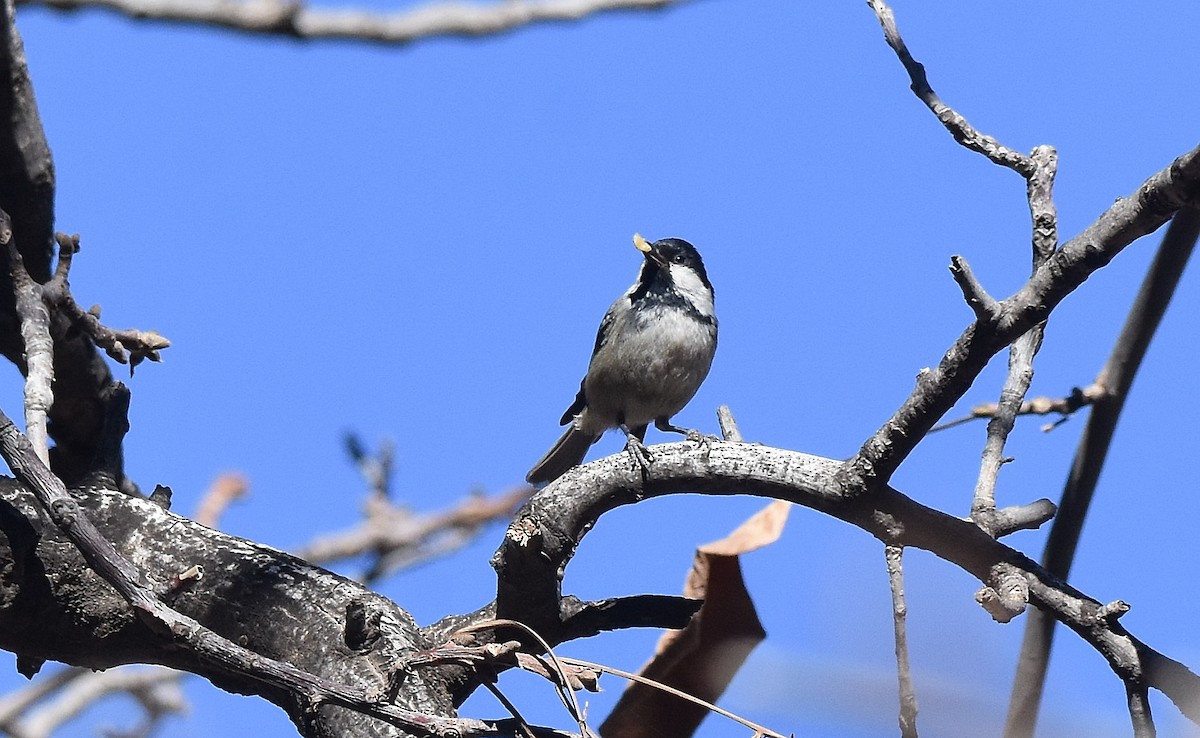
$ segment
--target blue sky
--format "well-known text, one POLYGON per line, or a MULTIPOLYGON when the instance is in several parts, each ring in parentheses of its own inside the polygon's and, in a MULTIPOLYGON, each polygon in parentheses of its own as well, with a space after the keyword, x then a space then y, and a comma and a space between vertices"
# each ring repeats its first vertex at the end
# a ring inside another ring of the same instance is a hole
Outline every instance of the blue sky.
MULTIPOLYGON (((1022 180, 958 146, 916 99, 866 3, 698 0, 664 13, 611 15, 475 41, 438 40, 401 48, 269 39, 130 21, 98 12, 65 15, 24 7, 18 16, 59 177, 58 227, 84 236, 71 281, 81 304, 102 303, 108 324, 157 329, 174 341, 162 366, 142 366, 134 378, 127 469, 141 485, 170 484, 185 514, 218 472, 237 469, 252 480, 252 496, 226 513, 224 530, 287 550, 357 518, 363 485, 341 450, 342 432, 398 442, 398 492, 416 509, 443 508, 476 489, 501 491, 515 484, 558 434, 557 418, 574 396, 603 310, 633 280, 639 261, 629 236, 684 237, 700 247, 716 290, 722 337, 711 375, 678 422, 716 432, 715 406, 729 403, 749 440, 828 456, 849 457, 906 396, 919 369, 934 363, 972 317, 945 267, 962 253, 993 296, 1014 292, 1029 270, 1029 228, 1022 180)), ((1073 236, 1111 203, 1195 144, 1200 101, 1183 71, 1195 68, 1200 7, 1192 3, 1057 5, 929 6, 898 2, 899 27, 939 93, 979 128, 1020 150, 1051 143, 1061 155, 1056 191, 1062 236, 1073 236)), ((870 536, 808 510, 796 510, 780 543, 747 557, 743 566, 768 634, 722 704, 783 732, 849 738, 895 732, 891 621, 882 547, 870 536)), ((1191 573, 1198 563, 1189 510, 1196 396, 1187 380, 1200 372, 1194 325, 1200 310, 1194 271, 1187 274, 1133 391, 1083 539, 1072 583, 1099 599, 1131 602, 1125 626, 1148 643, 1198 669, 1191 573)), ((1003 717, 1023 621, 997 626, 973 603, 976 581, 925 553, 906 557, 915 680, 924 735, 995 734, 1003 717)), ((695 545, 723 536, 762 502, 682 496, 620 509, 600 521, 567 571, 566 590, 587 598, 679 590, 695 545)), ((1060 395, 1090 382, 1104 361, 1159 237, 1133 245, 1053 314, 1036 367, 1034 394, 1060 395)), ((1095 652, 1062 633, 1052 666, 1042 736, 1126 736, 1122 688, 1095 652)), ((424 623, 483 605, 495 588, 488 560, 503 531, 494 528, 461 554, 392 578, 380 587, 424 623)), ((985 429, 980 423, 931 437, 896 475, 896 486, 924 503, 966 515, 985 429)), ((997 494, 1005 505, 1059 495, 1083 417, 1046 434, 1029 418, 1014 432, 997 494)), ((231 723, 263 738, 295 734, 281 710, 190 681, 191 715, 171 722, 169 736, 206 736, 231 723)), ((657 634, 638 631, 568 645, 563 652, 633 670, 644 660, 657 634)), ((529 718, 570 726, 547 685, 517 674, 503 681, 529 718)), ((1200 736, 1162 699, 1154 703, 1162 736, 1200 736)), ((996 399, 1005 362, 996 359, 963 406, 996 399)), ((134 714, 121 704, 90 714, 70 728, 74 736, 134 714)), ((606 693, 587 698, 601 717, 623 686, 606 677, 606 693)), ((14 369, 0 387, 10 416, 20 407, 14 369)), ((1038 556, 1045 534, 1025 531, 1009 543, 1038 556)), ((501 716, 503 709, 482 694, 467 705, 472 715, 501 716)), ((742 734, 711 717, 702 736, 742 734)), ((21 683, 9 667, 0 690, 21 683)), ((610 437, 593 454, 620 448, 610 437)))

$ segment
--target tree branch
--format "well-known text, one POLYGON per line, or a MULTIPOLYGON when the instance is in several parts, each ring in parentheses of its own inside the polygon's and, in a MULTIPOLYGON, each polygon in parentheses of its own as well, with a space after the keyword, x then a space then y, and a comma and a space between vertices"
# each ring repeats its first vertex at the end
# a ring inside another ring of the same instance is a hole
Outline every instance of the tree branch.
MULTIPOLYGON (((41 606, 54 614, 35 623, 8 623, 0 629, 0 645, 12 651, 102 668, 128 662, 160 663, 207 676, 215 683, 240 692, 260 694, 286 709, 304 736, 396 735, 375 723, 363 723, 327 707, 338 706, 402 727, 406 734, 422 736, 496 735, 493 723, 451 717, 449 699, 435 678, 430 684, 410 673, 402 705, 380 701, 387 675, 405 666, 401 654, 423 643, 411 618, 387 601, 340 578, 275 551, 254 546, 169 514, 149 501, 102 489, 91 489, 78 501, 40 464, 25 438, 0 414, 0 451, 14 471, 35 490, 40 503, 88 564, 75 566, 87 582, 77 595, 70 576, 58 583, 66 592, 44 593, 41 606), (344 610, 354 602, 375 612, 376 638, 346 658, 347 625, 322 613, 322 609, 344 610), (209 597, 227 587, 254 587, 254 601, 231 603, 224 613, 199 594, 201 575, 181 583, 179 573, 191 567, 217 578, 206 590, 209 597), (268 655, 285 647, 297 648, 302 640, 311 653, 296 651, 289 656, 312 666, 312 672, 268 655), (80 622, 69 613, 80 606, 59 603, 86 594, 91 622, 80 622), (112 539, 93 524, 88 505, 101 505, 112 539), (285 593, 298 585, 314 607, 308 614, 293 610, 304 605, 285 593), (119 594, 124 603, 105 602, 98 575, 119 594), (111 540, 122 541, 138 556, 138 568, 121 554, 111 540), (236 632, 237 643, 187 613, 188 609, 223 630, 236 632), (280 623, 303 622, 303 634, 287 632, 280 623), (339 682, 323 677, 321 673, 337 673, 339 682), (159 597, 174 599, 176 607, 167 606, 159 597), (102 622, 106 606, 114 620, 102 622), (64 638, 63 628, 77 632, 64 638), (260 648, 246 648, 260 640, 260 648)), ((43 518, 18 486, 4 490, 8 508, 22 511, 3 520, 9 541, 36 540, 39 566, 55 559, 55 553, 39 550, 44 541, 52 547, 60 544, 53 528, 29 535, 21 525, 40 524, 43 518)), ((20 578, 8 586, 26 589, 40 581, 36 573, 31 583, 20 578)), ((32 552, 12 552, 14 560, 27 560, 32 552)), ((20 611, 0 615, 21 617, 20 611)))
POLYGON ((985 156, 994 163, 1012 170, 1027 178, 1031 176, 1035 168, 1032 158, 1005 146, 993 137, 980 133, 969 124, 965 118, 943 102, 930 85, 923 65, 913 58, 898 30, 893 11, 883 0, 868 0, 868 4, 876 15, 884 32, 886 42, 894 50, 910 78, 910 89, 931 111, 947 129, 958 143, 985 156))
POLYGON ((899 695, 899 725, 902 738, 918 738, 916 720, 918 711, 915 691, 913 686, 909 656, 906 626, 907 608, 904 591, 903 566, 903 548, 889 545, 884 547, 892 599, 895 649, 899 695))
MULTIPOLYGON (((1066 578, 1069 574, 1082 528, 1124 404, 1148 346, 1163 317, 1200 234, 1200 208, 1188 207, 1178 212, 1168 229, 1149 269, 1113 349, 1096 382, 1106 392, 1094 400, 1094 406, 1081 438, 1062 496, 1058 517, 1051 528, 1042 557, 1042 565, 1055 576, 1066 578)), ((1053 638, 1054 621, 1041 613, 1032 613, 1026 625, 1005 728, 1005 738, 1029 738, 1035 728, 1053 638)))
POLYGON ((1120 612, 1084 595, 1019 552, 990 537, 974 524, 924 506, 887 486, 872 493, 845 487, 842 467, 848 463, 764 446, 712 441, 704 449, 688 442, 657 445, 646 482, 621 453, 572 470, 536 494, 514 520, 492 562, 498 573, 497 616, 530 624, 551 643, 561 640, 563 630, 558 607, 562 573, 584 535, 604 512, 648 498, 683 492, 718 495, 743 494, 787 500, 825 513, 863 529, 888 545, 920 548, 964 569, 990 588, 998 568, 1008 567, 1025 580, 1029 600, 1069 627, 1106 658, 1113 671, 1126 682, 1138 681, 1162 691, 1191 719, 1200 723, 1200 677, 1141 643, 1116 622, 1120 612))
POLYGON ((484 5, 455 2, 437 2, 390 14, 373 13, 359 10, 322 10, 296 0, 237 0, 233 2, 210 0, 19 0, 21 4, 42 5, 65 12, 98 7, 136 19, 210 26, 254 34, 280 35, 303 40, 340 39, 399 45, 439 37, 476 37, 494 35, 541 23, 577 21, 602 12, 663 9, 687 0, 500 0, 484 5))
MULTIPOLYGON (((1041 347, 1045 323, 1034 326, 1010 346, 1008 370, 997 405, 997 411, 988 424, 980 471, 972 499, 971 518, 992 536, 997 534, 995 490, 1001 465, 1005 463, 1004 450, 1033 378, 1033 359, 1041 347)), ((1057 154, 1049 146, 1039 146, 1029 158, 1033 168, 1027 170, 1027 195, 1033 227, 1032 244, 1032 268, 1034 273, 1052 257, 1057 246, 1057 218, 1052 196, 1052 189, 1057 167, 1057 154)))
POLYGON ((1042 322, 1061 301, 1132 242, 1162 225, 1178 210, 1200 197, 1200 146, 1180 156, 1166 168, 1150 177, 1131 195, 1120 199, 1079 235, 1070 240, 1044 264, 1018 292, 1000 303, 1000 317, 991 324, 977 321, 967 328, 948 350, 937 367, 920 372, 915 389, 896 412, 865 444, 844 471, 847 478, 875 484, 885 482, 941 417, 966 393, 992 356, 1036 324, 1042 322))

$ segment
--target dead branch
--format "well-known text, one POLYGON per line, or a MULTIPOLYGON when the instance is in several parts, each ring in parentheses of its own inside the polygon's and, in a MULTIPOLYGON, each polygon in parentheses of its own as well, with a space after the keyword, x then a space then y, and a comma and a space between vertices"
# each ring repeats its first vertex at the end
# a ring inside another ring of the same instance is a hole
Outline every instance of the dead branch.
MULTIPOLYGON (((1042 565, 1054 575, 1065 579, 1069 574, 1082 528, 1124 404, 1148 346, 1164 315, 1183 271, 1200 237, 1200 208, 1192 206, 1181 210, 1172 221, 1150 266, 1111 353, 1095 384, 1105 390, 1094 398, 1094 406, 1080 441, 1062 496, 1059 515, 1051 529, 1042 558, 1042 565)), ((1054 621, 1038 611, 1027 620, 1006 723, 1005 738, 1027 738, 1033 735, 1053 639, 1054 621)))
POLYGON ((996 584, 997 566, 1018 574, 1026 583, 1029 600, 1077 633, 1106 659, 1112 669, 1125 683, 1141 683, 1161 690, 1190 719, 1200 722, 1200 677, 1136 639, 1118 623, 1119 611, 1086 596, 1023 555, 985 533, 974 524, 927 507, 889 487, 868 492, 846 486, 844 467, 850 463, 762 446, 711 441, 706 449, 687 442, 657 445, 647 481, 619 454, 576 468, 536 494, 515 519, 493 561, 499 575, 496 615, 534 625, 552 643, 571 625, 569 619, 560 619, 561 574, 586 532, 607 511, 651 497, 682 492, 719 495, 744 494, 788 500, 851 523, 889 545, 924 549, 968 572, 989 588, 996 584))
POLYGON ((1131 195, 1120 199, 1089 227, 1061 247, 1017 293, 1000 302, 998 319, 985 323, 977 321, 968 327, 948 350, 937 367, 920 371, 916 387, 894 415, 867 440, 845 470, 846 478, 868 486, 883 484, 943 415, 966 393, 992 356, 1049 315, 1062 300, 1133 241, 1165 224, 1176 211, 1200 197, 1200 146, 1180 156, 1166 168, 1149 178, 1131 195))
POLYGON ((64 11, 100 8, 136 19, 201 25, 261 35, 277 35, 306 40, 340 39, 399 45, 440 37, 475 37, 495 35, 535 24, 578 21, 604 12, 664 9, 687 0, 500 0, 483 5, 454 2, 436 2, 391 14, 354 10, 326 10, 295 0, 239 0, 235 2, 218 2, 214 0, 19 0, 19 4, 38 4, 64 11))

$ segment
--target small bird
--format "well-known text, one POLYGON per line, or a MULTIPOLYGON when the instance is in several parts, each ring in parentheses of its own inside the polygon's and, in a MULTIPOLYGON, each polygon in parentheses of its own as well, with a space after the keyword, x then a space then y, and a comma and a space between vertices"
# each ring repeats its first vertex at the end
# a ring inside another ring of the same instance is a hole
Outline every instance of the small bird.
POLYGON ((717 342, 717 321, 714 310, 714 292, 699 254, 693 245, 679 238, 667 238, 650 243, 635 233, 634 245, 645 257, 636 282, 611 305, 600 324, 589 366, 575 401, 564 414, 559 423, 570 427, 525 477, 532 485, 552 481, 582 461, 588 449, 608 428, 620 428, 627 437, 626 447, 646 474, 650 458, 642 442, 650 421, 660 430, 703 439, 700 433, 673 426, 670 421, 692 398, 709 372, 717 342))

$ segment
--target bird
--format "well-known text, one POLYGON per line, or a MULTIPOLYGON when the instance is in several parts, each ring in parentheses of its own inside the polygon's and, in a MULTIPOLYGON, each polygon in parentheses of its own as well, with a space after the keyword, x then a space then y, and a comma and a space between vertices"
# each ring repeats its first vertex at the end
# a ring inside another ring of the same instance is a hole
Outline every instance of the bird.
POLYGON ((647 476, 650 459, 643 443, 647 427, 652 422, 659 431, 679 433, 691 439, 704 440, 702 433, 674 426, 670 419, 692 399, 710 370, 717 344, 717 320, 714 307, 714 292, 700 255, 692 244, 680 238, 667 238, 651 243, 636 233, 632 241, 644 257, 635 283, 611 305, 600 323, 589 365, 576 397, 559 422, 570 427, 528 473, 525 480, 534 485, 551 482, 582 461, 590 447, 609 429, 618 428, 626 435, 626 448, 647 476))

